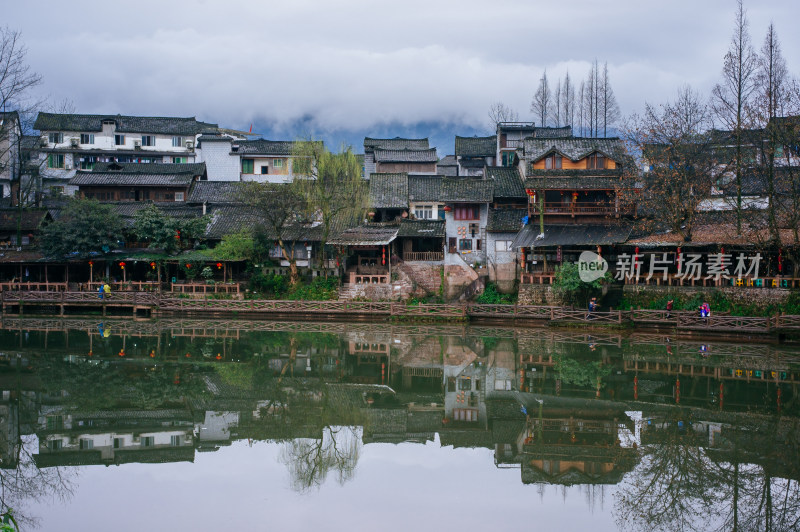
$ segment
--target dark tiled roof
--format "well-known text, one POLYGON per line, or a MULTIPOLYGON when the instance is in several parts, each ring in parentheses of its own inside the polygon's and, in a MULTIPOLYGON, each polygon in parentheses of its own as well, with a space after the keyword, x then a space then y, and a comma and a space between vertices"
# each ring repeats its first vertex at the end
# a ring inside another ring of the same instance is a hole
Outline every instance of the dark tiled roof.
POLYGON ((183 203, 166 202, 132 201, 122 202, 112 203, 113 209, 122 217, 126 219, 131 223, 136 214, 149 206, 154 205, 163 213, 174 218, 192 218, 202 216, 202 206, 188 206, 183 203))
POLYGON ((336 245, 386 245, 394 241, 398 234, 399 228, 397 225, 364 225, 347 229, 330 239, 330 243, 336 245))
POLYGON ((457 177, 444 177, 442 181, 441 201, 446 202, 464 202, 468 203, 485 202, 490 202, 493 197, 493 189, 494 181, 477 178, 457 177))
POLYGON ((429 201, 427 202, 440 201, 441 193, 442 176, 436 175, 408 175, 408 200, 416 202, 429 201))
POLYGON ((408 204, 409 191, 408 176, 406 173, 372 173, 370 177, 369 189, 370 195, 370 206, 374 208, 406 208, 408 204))
POLYGON ((211 220, 208 225, 205 233, 206 238, 218 240, 226 235, 236 233, 245 229, 251 229, 264 223, 264 218, 254 209, 245 206, 227 205, 222 205, 212 209, 211 214, 211 220))
POLYGON ((445 224, 444 220, 414 220, 402 219, 397 237, 438 238, 444 238, 445 234, 445 224))
POLYGON ((442 175, 451 176, 458 176, 458 165, 457 160, 455 155, 448 155, 440 160, 437 164, 437 172, 442 175))
POLYGON ((574 189, 597 190, 612 190, 619 187, 632 187, 633 183, 629 183, 625 181, 620 177, 608 177, 586 176, 584 177, 533 177, 525 179, 525 188, 536 189, 574 189))
POLYGON ((204 133, 198 137, 197 141, 201 143, 204 142, 233 142, 234 139, 228 136, 212 134, 206 134, 204 133))
POLYGON ((535 128, 533 136, 537 138, 568 138, 572 137, 572 130, 571 126, 564 126, 562 127, 541 127, 535 128))
POLYGON ((293 145, 293 141, 273 141, 261 139, 242 141, 235 142, 238 147, 237 153, 244 155, 291 155, 293 145))
POLYGON ((69 185, 78 186, 141 186, 164 187, 188 187, 194 179, 193 174, 179 173, 171 174, 159 173, 149 174, 145 173, 113 172, 79 171, 73 178, 69 180, 69 185))
POLYGON ((455 155, 458 157, 490 157, 495 156, 497 151, 496 136, 484 137, 465 137, 455 136, 455 155))
POLYGON ((539 223, 532 223, 523 227, 512 243, 512 248, 527 247, 586 245, 611 245, 625 242, 630 234, 631 226, 624 224, 595 225, 577 224, 566 225, 546 224, 543 238, 538 238, 539 232, 539 223))
POLYGON ((546 139, 529 137, 525 139, 524 144, 525 156, 532 161, 539 160, 552 152, 557 152, 573 161, 577 161, 595 152, 599 152, 616 161, 622 161, 625 157, 624 143, 618 138, 566 138, 546 139))
POLYGON ((235 203, 243 201, 241 194, 245 184, 241 182, 200 181, 199 181, 194 184, 189 196, 188 202, 195 203, 201 203, 205 202, 212 203, 235 203))
POLYGON ((487 231, 492 232, 517 232, 521 230, 523 226, 522 219, 528 214, 526 209, 490 209, 488 218, 487 231))
POLYGON ((366 152, 378 148, 391 150, 404 149, 420 149, 425 150, 429 148, 428 138, 418 139, 409 139, 397 137, 390 139, 380 139, 365 137, 364 142, 364 148, 366 152))
POLYGON ((33 128, 42 131, 72 131, 76 132, 87 131, 102 131, 102 122, 106 120, 112 120, 116 122, 116 131, 121 132, 184 135, 195 135, 205 130, 218 128, 217 124, 206 123, 197 121, 194 117, 183 118, 179 117, 143 117, 116 115, 94 115, 43 113, 38 114, 33 128))
POLYGON ((526 197, 525 191, 519 171, 517 167, 487 167, 487 178, 494 180, 494 198, 522 198, 526 197))
POLYGON ((107 173, 150 174, 189 174, 193 176, 200 176, 206 174, 206 167, 204 162, 198 163, 118 163, 114 162, 108 163, 97 162, 93 167, 93 172, 107 173))
POLYGON ((438 162, 438 158, 435 148, 427 149, 389 149, 377 148, 374 153, 376 162, 411 162, 434 163, 438 162))

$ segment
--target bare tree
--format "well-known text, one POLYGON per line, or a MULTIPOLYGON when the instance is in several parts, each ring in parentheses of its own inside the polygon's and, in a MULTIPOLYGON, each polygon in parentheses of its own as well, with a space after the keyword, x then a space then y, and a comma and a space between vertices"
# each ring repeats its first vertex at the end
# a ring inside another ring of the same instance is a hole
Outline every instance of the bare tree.
POLYGON ((743 134, 744 130, 752 127, 748 112, 756 85, 758 58, 752 47, 748 28, 749 23, 741 0, 739 0, 735 19, 734 31, 728 51, 725 56, 721 82, 713 87, 711 105, 716 117, 726 129, 732 131, 734 143, 733 161, 723 161, 733 165, 736 190, 737 233, 742 234, 742 212, 743 134))
POLYGON ((610 83, 608 72, 608 65, 606 61, 603 70, 602 77, 600 80, 600 89, 599 93, 600 97, 599 104, 600 109, 598 113, 602 122, 603 136, 608 137, 608 127, 614 127, 619 120, 621 115, 617 101, 610 83))
POLYGON ((490 128, 492 132, 495 132, 499 123, 504 122, 519 122, 519 114, 514 110, 507 106, 502 102, 499 101, 492 104, 489 109, 488 114, 490 121, 490 128))
POLYGON ((597 137, 599 128, 599 104, 600 84, 599 69, 597 60, 595 60, 590 69, 585 85, 586 89, 584 94, 585 102, 586 120, 588 128, 588 137, 597 137))
POLYGON ((562 110, 561 114, 563 119, 564 125, 574 126, 575 110, 575 88, 572 82, 568 70, 565 75, 563 86, 562 105, 562 110))
POLYGON ((579 118, 579 136, 586 136, 585 131, 586 105, 586 81, 581 81, 581 82, 577 97, 577 103, 578 105, 577 114, 579 118))
POLYGON ((691 241, 694 224, 699 205, 710 197, 713 180, 713 165, 708 130, 713 124, 708 107, 701 100, 699 95, 686 85, 680 89, 674 102, 658 106, 647 104, 643 116, 632 116, 626 127, 626 137, 635 149, 642 154, 650 170, 646 172, 643 180, 644 188, 639 203, 651 221, 666 223, 669 229, 683 237, 684 241, 691 241))
POLYGON ((549 123, 549 114, 551 106, 551 102, 552 96, 547 77, 546 70, 545 70, 539 84, 531 105, 531 111, 536 119, 538 119, 538 125, 541 127, 546 127, 549 123))
POLYGON ((552 94, 552 99, 550 115, 555 127, 560 127, 562 123, 561 115, 562 107, 562 98, 563 98, 561 81, 559 78, 555 89, 552 94))

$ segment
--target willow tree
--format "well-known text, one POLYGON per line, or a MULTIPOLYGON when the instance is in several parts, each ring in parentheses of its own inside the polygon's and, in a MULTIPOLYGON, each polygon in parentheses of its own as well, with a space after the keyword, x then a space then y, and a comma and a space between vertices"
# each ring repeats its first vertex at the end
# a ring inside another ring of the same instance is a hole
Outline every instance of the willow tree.
POLYGON ((327 246, 333 231, 363 219, 368 205, 368 184, 362 177, 362 165, 350 146, 345 146, 337 153, 330 152, 322 142, 310 139, 294 142, 292 151, 294 180, 293 186, 304 198, 308 216, 321 226, 320 240, 323 267, 327 268, 327 246))

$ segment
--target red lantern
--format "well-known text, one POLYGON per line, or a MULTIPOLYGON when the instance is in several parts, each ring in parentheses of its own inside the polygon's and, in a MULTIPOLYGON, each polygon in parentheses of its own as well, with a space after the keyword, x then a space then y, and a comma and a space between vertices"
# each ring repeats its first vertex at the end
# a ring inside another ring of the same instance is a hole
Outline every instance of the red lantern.
POLYGON ((88 263, 90 267, 92 267, 94 263, 92 262, 94 261, 89 261, 88 263))
POLYGON ((125 262, 120 262, 119 264, 120 268, 124 270, 125 268, 125 262))
POLYGON ((150 262, 151 269, 155 269, 156 267, 156 263, 154 262, 150 262))
POLYGON ((152 358, 156 357, 155 356, 155 351, 153 350, 152 349, 149 355, 152 358))
POLYGON ((452 207, 448 205, 447 205, 442 209, 446 212, 450 212, 452 211, 452 207))
POLYGON ((217 265, 216 266, 218 270, 222 268, 222 264, 223 263, 219 262, 215 264, 217 265))
POLYGON ((782 250, 779 249, 778 260, 778 271, 780 275, 782 272, 782 261, 783 263, 782 254, 782 250))
POLYGON ((185 268, 189 269, 191 268, 191 264, 190 263, 186 263, 185 266, 185 268))
POLYGON ((382 265, 385 265, 386 263, 386 250, 385 245, 382 249, 382 265))

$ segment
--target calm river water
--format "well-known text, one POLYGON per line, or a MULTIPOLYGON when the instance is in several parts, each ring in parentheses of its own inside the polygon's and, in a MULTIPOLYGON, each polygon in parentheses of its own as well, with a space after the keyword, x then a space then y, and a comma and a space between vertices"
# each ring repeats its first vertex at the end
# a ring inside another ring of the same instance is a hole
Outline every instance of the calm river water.
POLYGON ((690 339, 653 334, 590 333, 572 330, 449 326, 205 320, 109 321, 5 318, 0 329, 0 502, 23 521, 23 530, 369 530, 396 531, 505 529, 574 530, 797 530, 800 517, 800 347, 690 339))

